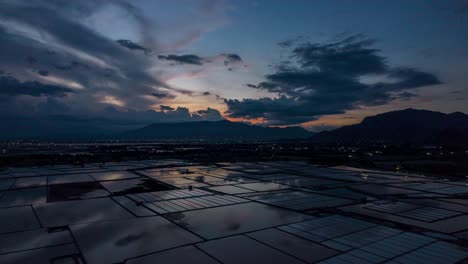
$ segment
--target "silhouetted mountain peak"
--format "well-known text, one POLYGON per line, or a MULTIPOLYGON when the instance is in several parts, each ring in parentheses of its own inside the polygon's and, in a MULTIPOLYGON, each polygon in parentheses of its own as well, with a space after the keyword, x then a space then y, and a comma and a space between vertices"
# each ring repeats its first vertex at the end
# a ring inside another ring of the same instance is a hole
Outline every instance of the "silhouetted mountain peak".
POLYGON ((459 112, 448 114, 432 111, 409 108, 407 109, 384 113, 364 118, 362 122, 358 124, 339 128, 331 131, 319 133, 314 136, 313 140, 321 142, 365 142, 416 143, 465 142, 468 138, 468 115, 459 112), (453 135, 449 137, 446 135, 453 135))
POLYGON ((452 116, 450 117, 463 118, 468 118, 468 115, 464 113, 460 112, 454 112, 448 115, 452 116))

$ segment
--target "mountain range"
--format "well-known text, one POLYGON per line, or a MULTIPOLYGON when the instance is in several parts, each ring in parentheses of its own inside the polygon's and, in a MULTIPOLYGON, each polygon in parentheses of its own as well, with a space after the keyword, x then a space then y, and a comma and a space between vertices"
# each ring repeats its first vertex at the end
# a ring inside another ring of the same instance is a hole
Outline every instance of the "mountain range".
POLYGON ((333 130, 316 133, 308 131, 301 127, 283 127, 285 128, 259 126, 225 120, 217 121, 199 121, 172 123, 136 124, 129 122, 122 122, 118 123, 103 119, 75 119, 63 116, 45 119, 23 119, 12 117, 4 122, 0 134, 0 139, 34 139, 67 140, 71 139, 86 140, 142 140, 146 141, 155 140, 247 140, 266 141, 288 139, 286 140, 297 139, 304 140, 314 143, 391 143, 402 144, 406 143, 415 144, 468 144, 468 115, 458 112, 448 114, 426 110, 406 109, 365 117, 361 123, 342 127, 333 130))
POLYGON ((386 143, 438 144, 449 144, 468 143, 468 115, 458 112, 448 114, 425 110, 410 109, 389 112, 364 118, 361 123, 353 125, 345 126, 329 131, 324 131, 313 135, 311 139, 313 142, 326 143, 386 143))
POLYGON ((287 127, 283 128, 271 127, 265 127, 236 122, 231 122, 227 120, 220 121, 205 121, 195 122, 173 123, 158 123, 124 133, 121 137, 126 139, 141 140, 173 139, 184 140, 200 139, 211 140, 221 140, 225 139, 232 140, 270 140, 308 138, 314 134, 300 127, 287 127))

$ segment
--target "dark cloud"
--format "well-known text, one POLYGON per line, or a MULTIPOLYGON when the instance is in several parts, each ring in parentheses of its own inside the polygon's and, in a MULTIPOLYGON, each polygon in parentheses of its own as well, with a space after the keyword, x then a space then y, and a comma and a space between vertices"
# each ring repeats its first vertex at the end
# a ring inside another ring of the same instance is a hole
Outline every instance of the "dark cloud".
POLYGON ((152 52, 152 50, 146 48, 140 45, 129 40, 125 40, 121 39, 123 40, 117 40, 117 44, 118 43, 124 47, 129 49, 132 50, 139 50, 143 51, 146 54, 148 54, 152 52))
POLYGON ((221 55, 225 57, 224 64, 226 66, 237 63, 241 63, 242 62, 242 58, 238 55, 236 54, 223 54, 221 55))
POLYGON ((72 70, 73 68, 73 66, 69 65, 54 65, 55 68, 59 70, 64 70, 64 71, 68 70, 72 70))
POLYGON ((223 100, 225 99, 221 97, 217 94, 207 91, 205 92, 204 92, 200 95, 205 96, 213 96, 217 99, 215 100, 223 100))
POLYGON ((47 97, 46 101, 41 102, 37 105, 36 109, 37 113, 38 113, 42 115, 61 114, 62 115, 68 113, 70 109, 67 105, 60 102, 60 101, 53 97, 47 97))
POLYGON ((165 105, 160 105, 160 110, 163 111, 174 111, 175 109, 173 107, 165 105))
POLYGON ((65 16, 71 19, 79 19, 77 20, 88 18, 94 14, 95 12, 107 7, 116 8, 124 12, 125 16, 130 19, 138 26, 137 30, 142 37, 142 43, 147 46, 154 45, 155 43, 153 28, 154 27, 151 22, 141 9, 129 1, 123 0, 98 0, 76 1, 59 0, 41 1, 13 0, 17 2, 25 3, 29 6, 37 7, 37 6, 59 11, 65 16))
POLYGON ((234 53, 226 54, 227 53, 219 55, 222 56, 224 59, 224 66, 226 66, 228 70, 229 71, 233 71, 238 68, 241 67, 247 67, 247 66, 243 61, 241 57, 237 54, 232 54, 234 53))
POLYGON ((367 38, 362 35, 354 35, 333 43, 327 44, 313 44, 309 43, 301 44, 293 50, 292 54, 297 60, 303 68, 310 68, 345 76, 356 76, 368 74, 376 74, 383 73, 387 70, 386 59, 380 55, 379 49, 371 48, 375 41, 367 38))
POLYGON ((27 63, 31 65, 35 64, 37 61, 37 59, 31 56, 27 56, 26 59, 27 63))
POLYGON ((59 70, 64 70, 64 71, 76 69, 84 69, 88 70, 92 68, 89 65, 85 64, 76 61, 72 61, 68 64, 64 65, 53 65, 53 67, 59 70))
POLYGON ((293 40, 284 40, 286 41, 282 41, 278 43, 278 47, 279 46, 282 48, 288 48, 292 46, 294 42, 293 40))
POLYGON ((396 99, 407 100, 411 99, 418 96, 416 95, 418 94, 407 92, 403 92, 395 95, 396 99))
POLYGON ((233 71, 239 68, 243 67, 247 67, 247 66, 239 55, 232 53, 224 53, 220 55, 217 57, 221 57, 223 60, 224 66, 226 66, 228 71, 233 71))
POLYGON ((160 92, 158 93, 152 93, 152 97, 153 96, 160 99, 170 98, 172 99, 176 97, 174 95, 169 93, 160 92))
POLYGON ((292 49, 290 57, 293 61, 287 64, 281 63, 275 67, 275 72, 266 76, 266 81, 255 85, 247 85, 251 88, 265 90, 278 96, 274 98, 248 99, 239 100, 225 99, 228 109, 227 114, 232 117, 257 118, 265 118, 269 124, 279 125, 294 124, 314 120, 323 115, 339 114, 361 106, 370 106, 383 105, 397 99, 409 99, 409 90, 442 83, 436 75, 414 68, 404 67, 393 68, 388 66, 387 60, 378 49, 373 48, 375 41, 362 35, 353 35, 334 42, 322 44, 302 43, 292 49), (380 81, 368 83, 363 81, 366 77, 373 77, 380 81))
POLYGON ((252 88, 258 88, 258 86, 253 84, 246 84, 247 87, 252 88))
MULTIPOLYGON (((148 110, 157 105, 166 105, 179 94, 198 96, 201 92, 193 92, 182 87, 173 87, 167 83, 167 74, 182 74, 178 69, 168 70, 159 63, 156 56, 142 56, 143 52, 147 53, 151 50, 156 54, 170 54, 199 38, 213 20, 206 20, 202 23, 184 22, 178 25, 159 28, 155 18, 148 19, 145 14, 153 12, 139 8, 148 5, 126 0, 96 0, 78 1, 56 0, 45 1, 27 0, 1 0, 0 25, 0 68, 6 72, 0 72, 0 117, 2 121, 10 117, 19 117, 42 126, 49 133, 56 129, 69 127, 62 124, 87 124, 91 122, 102 127, 140 126, 158 122, 173 122, 207 120, 215 116, 207 113, 193 113, 186 108, 165 107, 163 111, 148 110), (103 25, 116 17, 120 18, 115 25, 103 25), (125 26, 121 32, 116 32, 114 27, 125 26)), ((193 11, 193 6, 182 9, 189 13, 193 11)), ((89 126, 87 131, 91 131, 93 126, 89 126)), ((67 129, 77 131, 81 129, 67 129)))
POLYGON ((201 65, 219 62, 220 60, 226 66, 229 71, 233 71, 237 67, 241 66, 245 66, 242 59, 239 55, 230 53, 225 53, 211 57, 204 58, 197 55, 192 54, 182 55, 160 55, 157 57, 161 60, 164 60, 176 63, 174 64, 184 65, 184 64, 201 66, 201 65))
POLYGON ((305 38, 302 36, 298 36, 298 37, 290 39, 285 40, 280 42, 278 42, 278 46, 282 48, 288 48, 292 47, 297 43, 303 40, 305 38))
POLYGON ((160 105, 160 111, 151 110, 143 111, 137 111, 131 110, 123 111, 110 107, 108 108, 105 116, 110 119, 115 121, 119 120, 123 123, 144 124, 158 123, 165 122, 180 122, 203 121, 217 121, 222 119, 221 115, 218 110, 209 108, 191 113, 187 107, 180 107, 174 108, 164 105, 160 105))
POLYGON ((464 0, 458 0, 453 11, 454 13, 455 14, 463 16, 464 15, 468 14, 468 1, 464 0))
POLYGON ((215 121, 222 120, 223 118, 219 111, 208 107, 206 110, 199 110, 192 114, 192 118, 197 119, 198 119, 201 121, 215 121))
POLYGON ((201 65, 204 63, 204 59, 196 55, 190 54, 188 55, 159 55, 158 57, 159 59, 164 60, 171 61, 180 64, 184 64, 201 65))
POLYGON ((414 68, 404 67, 393 69, 389 72, 389 77, 394 78, 399 80, 398 82, 391 84, 385 85, 386 89, 397 90, 397 91, 408 88, 416 88, 425 86, 430 85, 439 84, 443 83, 438 79, 438 77, 430 73, 424 72, 414 68))
POLYGON ((115 121, 113 122, 119 121, 124 124, 129 123, 139 124, 146 125, 154 123, 169 122, 184 122, 207 121, 218 121, 222 119, 222 117, 219 111, 215 109, 207 108, 206 110, 202 110, 194 112, 190 112, 188 108, 184 107, 180 107, 174 108, 162 105, 160 107, 161 111, 150 110, 146 111, 127 111, 125 112, 117 110, 110 110, 114 112, 105 116, 115 121))
POLYGON ((73 90, 64 87, 53 85, 49 85, 45 84, 35 81, 30 81, 22 82, 10 76, 0 76, 0 94, 9 96, 26 95, 37 97, 41 96, 62 97, 66 96, 68 93, 72 93, 73 90))
POLYGON ((49 72, 45 70, 39 70, 37 73, 42 76, 48 76, 49 74, 49 72))
MULTIPOLYGON (((0 12, 0 47, 2 58, 0 62, 0 68, 8 69, 10 75, 20 80, 24 80, 42 82, 45 78, 60 87, 80 88, 80 92, 65 98, 68 104, 73 105, 73 109, 77 111, 100 111, 104 96, 112 96, 120 99, 125 107, 143 110, 147 109, 163 100, 172 97, 168 96, 162 98, 147 96, 153 93, 178 93, 175 89, 159 79, 157 75, 149 71, 154 65, 154 59, 150 56, 140 56, 127 47, 123 48, 120 44, 84 24, 85 20, 106 6, 114 6, 128 10, 116 1, 74 1, 70 2, 58 1, 25 1, 20 0, 2 2, 2 12, 0 12), (31 70, 39 74, 31 76, 31 70)), ((37 102, 27 102, 32 104, 37 102)))

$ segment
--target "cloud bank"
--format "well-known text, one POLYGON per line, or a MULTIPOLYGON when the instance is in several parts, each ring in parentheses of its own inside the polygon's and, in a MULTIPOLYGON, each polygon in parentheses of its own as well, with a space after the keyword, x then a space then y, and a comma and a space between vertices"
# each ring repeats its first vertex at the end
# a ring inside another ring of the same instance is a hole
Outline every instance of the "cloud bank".
POLYGON ((262 118, 270 125, 290 125, 315 120, 321 116, 337 114, 364 106, 371 106, 384 105, 396 99, 407 98, 413 95, 410 91, 423 87, 442 83, 436 75, 413 67, 389 67, 388 59, 382 55, 380 50, 374 48, 375 41, 363 35, 355 35, 330 43, 303 43, 282 45, 290 49, 289 59, 275 66, 275 72, 265 76, 266 80, 258 84, 246 84, 250 88, 267 91, 277 96, 257 99, 225 99, 228 109, 227 113, 230 117, 251 119, 262 118))
MULTIPOLYGON (((173 27, 162 28, 135 2, 122 0, 48 1, 4 0, 2 4, 0 15, 0 107, 4 110, 0 117, 14 116, 19 118, 34 119, 62 116, 67 116, 69 121, 105 119, 108 125, 111 120, 117 123, 139 124, 143 125, 154 122, 178 122, 185 121, 218 120, 222 118, 219 112, 210 108, 205 110, 192 112, 184 107, 175 108, 167 106, 179 96, 194 96, 192 92, 183 88, 170 86, 163 77, 166 66, 160 63, 164 59, 196 64, 198 56, 170 55, 158 58, 157 54, 164 52, 178 52, 167 47, 184 47, 192 43, 197 37, 190 36, 185 40, 173 37, 171 32, 188 35, 197 30, 199 35, 213 27, 210 23, 215 20, 220 8, 219 1, 209 1, 211 5, 201 2, 187 5, 187 12, 194 12, 194 19, 198 17, 206 23, 197 25, 180 23, 173 27), (115 25, 109 24, 106 19, 110 17, 115 25), (159 105, 167 105, 156 112, 159 105), (164 39, 174 39, 170 43, 164 39)), ((200 65, 208 62, 206 58, 200 58, 200 65)), ((65 118, 53 118, 54 122, 60 120, 64 122, 65 118)), ((151 6, 152 2, 143 4, 151 6)), ((183 74, 183 70, 176 73, 183 74)))

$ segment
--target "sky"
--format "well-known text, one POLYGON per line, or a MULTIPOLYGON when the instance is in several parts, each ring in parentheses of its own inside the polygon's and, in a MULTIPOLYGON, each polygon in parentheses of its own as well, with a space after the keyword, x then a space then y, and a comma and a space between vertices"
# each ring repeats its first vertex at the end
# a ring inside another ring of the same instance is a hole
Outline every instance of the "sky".
POLYGON ((158 122, 215 121, 223 118, 267 126, 300 126, 313 131, 326 130, 359 122, 366 116, 399 109, 414 108, 445 112, 468 111, 468 0, 330 0, 326 1, 310 0, 281 1, 277 0, 157 0, 85 0, 79 1, 57 0, 0 0, 0 106, 2 110, 0 117, 5 123, 20 120, 53 120, 62 122, 105 121, 118 127, 139 126, 158 122))

